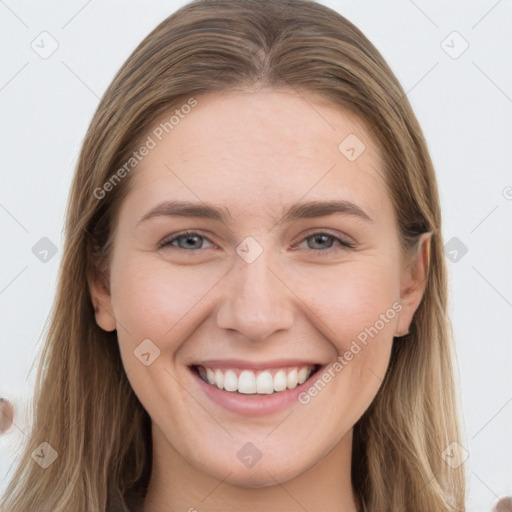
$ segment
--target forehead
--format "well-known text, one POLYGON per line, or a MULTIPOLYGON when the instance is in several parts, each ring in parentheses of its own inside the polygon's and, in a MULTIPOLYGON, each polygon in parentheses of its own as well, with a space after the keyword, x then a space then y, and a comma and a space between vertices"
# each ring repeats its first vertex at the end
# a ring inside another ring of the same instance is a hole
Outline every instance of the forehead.
POLYGON ((390 204, 387 196, 380 151, 363 124, 354 114, 330 103, 319 95, 282 91, 265 90, 254 92, 236 92, 211 94, 195 98, 197 104, 191 109, 175 108, 156 121, 148 135, 155 141, 155 146, 137 167, 132 178, 130 195, 135 195, 142 200, 167 200, 170 194, 179 199, 198 199, 241 207, 244 214, 263 207, 275 209, 304 197, 310 200, 342 198, 366 203, 369 210, 379 216, 385 208, 390 214, 390 204))

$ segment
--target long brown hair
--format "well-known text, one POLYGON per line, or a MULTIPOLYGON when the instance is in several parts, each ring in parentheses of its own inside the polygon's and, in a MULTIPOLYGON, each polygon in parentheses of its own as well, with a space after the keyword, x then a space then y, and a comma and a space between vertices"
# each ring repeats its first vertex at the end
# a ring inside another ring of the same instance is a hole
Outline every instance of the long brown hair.
POLYGON ((408 336, 394 339, 390 364, 383 383, 373 403, 354 427, 352 482, 362 509, 377 512, 444 512, 465 510, 465 466, 451 467, 442 457, 450 443, 461 442, 454 366, 455 356, 451 326, 447 312, 448 289, 441 231, 441 215, 436 178, 424 137, 402 87, 376 48, 353 24, 331 9, 307 0, 200 0, 188 4, 163 21, 140 44, 119 71, 102 98, 84 140, 69 199, 57 293, 37 375, 32 430, 25 449, 19 458, 0 510, 4 512, 51 511, 91 511, 128 510, 131 493, 143 493, 151 471, 150 418, 134 394, 123 369, 115 332, 105 332, 97 326, 89 289, 92 277, 108 260, 117 212, 130 183, 131 171, 104 194, 104 185, 124 165, 157 118, 193 97, 200 103, 201 94, 261 87, 319 93, 323 98, 355 113, 364 122, 384 156, 386 182, 393 203, 404 253, 414 253, 420 233, 432 232, 430 266, 424 296, 414 316, 408 336), (58 458, 44 470, 30 455, 45 441, 58 453, 58 458))

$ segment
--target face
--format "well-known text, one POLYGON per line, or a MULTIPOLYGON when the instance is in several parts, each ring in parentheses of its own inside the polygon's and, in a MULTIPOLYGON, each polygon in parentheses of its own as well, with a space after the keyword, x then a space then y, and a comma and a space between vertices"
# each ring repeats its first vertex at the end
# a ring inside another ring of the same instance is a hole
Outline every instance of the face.
POLYGON ((311 95, 305 99, 292 92, 267 91, 218 94, 196 98, 198 103, 161 141, 151 132, 156 144, 134 169, 129 193, 120 208, 107 287, 92 285, 93 300, 98 304, 97 323, 106 330, 117 330, 123 365, 134 391, 152 419, 154 441, 190 470, 246 486, 264 486, 295 478, 347 443, 354 425, 376 396, 387 367, 394 336, 406 331, 421 297, 416 271, 406 270, 401 257, 393 207, 384 182, 381 155, 360 122, 352 115, 311 95))

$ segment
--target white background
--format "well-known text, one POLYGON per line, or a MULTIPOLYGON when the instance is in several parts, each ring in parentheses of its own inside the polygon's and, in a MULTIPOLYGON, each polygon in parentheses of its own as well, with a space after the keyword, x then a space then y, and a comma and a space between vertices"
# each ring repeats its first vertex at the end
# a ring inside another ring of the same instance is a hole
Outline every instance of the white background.
MULTIPOLYGON (((324 2, 355 23, 380 50, 404 87, 426 136, 439 180, 444 220, 443 235, 446 242, 456 236, 469 251, 456 262, 448 261, 451 290, 451 309, 458 350, 469 469, 468 511, 491 511, 497 496, 512 495, 512 347, 510 329, 512 317, 512 174, 511 170, 512 124, 512 0, 495 1, 349 0, 324 2), (451 32, 457 31, 470 45, 457 59, 445 52, 459 53, 464 42, 451 32)), ((60 250, 65 202, 81 142, 98 101, 119 67, 150 30, 185 2, 100 0, 46 1, 0 0, 0 106, 1 110, 0 217, 1 242, 0 261, 0 396, 12 400, 17 406, 16 426, 8 433, 0 436, 0 494, 4 487, 8 469, 23 442, 30 423, 27 412, 35 374, 31 367, 41 347, 40 337, 54 294, 60 251, 45 264, 35 257, 31 248, 43 237, 48 237, 60 250), (44 60, 30 47, 45 30, 59 43, 57 51, 44 60)))

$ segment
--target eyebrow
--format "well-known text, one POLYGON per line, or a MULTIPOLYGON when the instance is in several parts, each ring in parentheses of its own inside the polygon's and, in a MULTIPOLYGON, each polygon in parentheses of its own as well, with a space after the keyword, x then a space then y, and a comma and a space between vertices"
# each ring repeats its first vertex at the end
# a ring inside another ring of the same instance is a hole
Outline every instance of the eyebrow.
MULTIPOLYGON (((321 217, 338 213, 347 215, 356 216, 366 221, 370 222, 374 222, 367 212, 354 202, 347 200, 335 200, 321 201, 317 200, 304 203, 300 203, 293 205, 283 213, 280 223, 287 223, 302 219, 321 217)), ((162 216, 192 217, 209 219, 228 224, 231 218, 230 212, 226 209, 203 203, 184 201, 166 201, 159 204, 143 216, 138 222, 139 224, 149 219, 162 216)))

